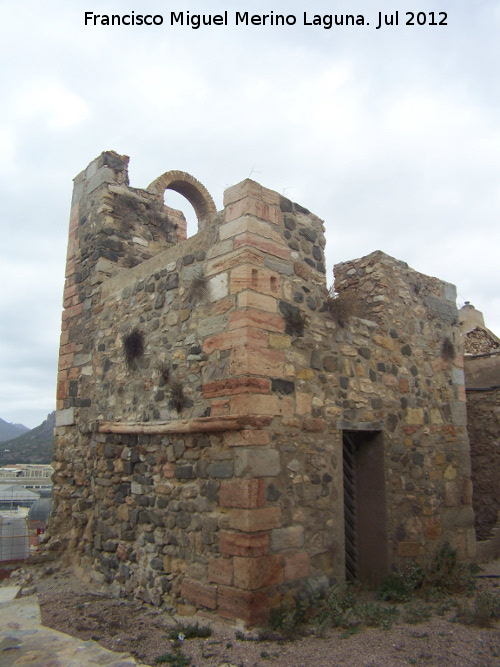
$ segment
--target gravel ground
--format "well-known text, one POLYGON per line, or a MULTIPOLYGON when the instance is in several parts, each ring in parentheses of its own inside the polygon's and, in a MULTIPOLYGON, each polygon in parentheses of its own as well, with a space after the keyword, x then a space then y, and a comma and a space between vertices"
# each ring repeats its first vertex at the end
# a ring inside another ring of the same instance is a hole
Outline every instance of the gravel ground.
MULTIPOLYGON (((397 623, 389 630, 366 628, 358 634, 344 637, 342 631, 330 630, 324 638, 310 636, 291 642, 259 641, 257 631, 245 632, 208 614, 177 620, 211 626, 213 634, 207 639, 192 639, 179 642, 180 654, 191 658, 191 667, 243 667, 273 665, 280 667, 328 666, 363 667, 393 667, 404 665, 471 667, 500 667, 500 626, 498 622, 486 628, 452 622, 457 610, 453 608, 443 616, 434 615, 431 620, 415 624, 397 623)), ((26 594, 37 591, 44 625, 86 640, 92 639, 109 649, 122 652, 127 651, 146 664, 154 665, 157 657, 166 653, 175 654, 176 649, 166 634, 174 625, 174 619, 163 611, 137 601, 119 600, 101 592, 93 585, 85 582, 69 570, 52 563, 31 566, 20 575, 11 578, 10 583, 23 583, 26 594)), ((479 586, 500 592, 500 577, 480 577, 479 586)), ((500 561, 483 567, 483 574, 500 575, 500 561)), ((176 667, 189 664, 181 660, 171 663, 176 667)))

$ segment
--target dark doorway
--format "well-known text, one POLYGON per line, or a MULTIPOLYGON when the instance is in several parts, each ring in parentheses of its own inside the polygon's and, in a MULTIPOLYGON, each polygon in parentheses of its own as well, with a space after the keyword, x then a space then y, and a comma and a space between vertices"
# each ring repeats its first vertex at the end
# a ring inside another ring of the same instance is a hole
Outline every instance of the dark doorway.
POLYGON ((388 572, 388 544, 386 515, 383 441, 381 433, 370 431, 343 431, 344 516, 345 536, 345 573, 347 581, 359 581, 370 587, 377 587, 388 572))

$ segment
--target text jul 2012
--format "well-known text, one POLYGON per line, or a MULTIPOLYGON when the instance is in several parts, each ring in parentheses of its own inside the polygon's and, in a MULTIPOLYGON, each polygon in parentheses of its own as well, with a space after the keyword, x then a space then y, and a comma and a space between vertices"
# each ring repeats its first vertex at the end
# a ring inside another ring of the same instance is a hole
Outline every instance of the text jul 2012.
MULTIPOLYGON (((137 14, 133 11, 129 14, 99 14, 89 11, 84 12, 84 25, 103 26, 160 26, 164 25, 188 27, 195 30, 202 27, 219 26, 228 26, 230 21, 229 13, 226 9, 223 13, 215 14, 196 14, 188 11, 170 12, 166 22, 164 16, 160 14, 137 14)), ((404 12, 397 11, 392 14, 383 14, 379 11, 373 24, 377 30, 383 27, 414 26, 447 26, 447 12, 404 12)), ((371 25, 363 14, 311 14, 304 11, 301 23, 305 26, 318 26, 329 30, 334 27, 365 26, 371 25)), ((295 26, 297 22, 297 16, 293 14, 279 14, 272 11, 268 14, 251 14, 247 12, 236 11, 231 16, 231 24, 238 26, 295 26)))

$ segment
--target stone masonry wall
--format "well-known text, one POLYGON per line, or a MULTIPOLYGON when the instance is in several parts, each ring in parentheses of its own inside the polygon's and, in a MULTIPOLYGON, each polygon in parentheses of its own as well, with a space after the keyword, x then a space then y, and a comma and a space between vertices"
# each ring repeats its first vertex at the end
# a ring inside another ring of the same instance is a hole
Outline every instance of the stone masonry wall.
POLYGON ((487 390, 467 390, 468 427, 471 443, 472 476, 474 485, 473 500, 476 517, 476 529, 478 540, 483 541, 489 539, 499 519, 500 501, 500 387, 487 390))
POLYGON ((403 262, 395 260, 379 251, 358 260, 335 266, 335 287, 341 298, 356 296, 350 307, 361 312, 368 321, 353 318, 350 326, 338 331, 337 340, 341 358, 340 395, 343 399, 343 420, 350 422, 383 422, 384 437, 388 527, 393 561, 405 556, 417 557, 432 550, 432 545, 447 539, 469 558, 475 554, 469 445, 466 424, 464 376, 454 286, 416 272, 403 262))
POLYGON ((447 538, 469 557, 475 550, 461 355, 457 341, 453 287, 422 275, 380 252, 335 268, 337 292, 360 294, 369 311, 364 317, 333 318, 326 287, 323 223, 306 209, 247 179, 224 194, 224 210, 204 220, 197 235, 185 240, 180 214, 163 207, 159 193, 128 188, 125 158, 106 152, 75 180, 61 342, 54 468, 54 505, 50 529, 53 542, 60 541, 69 560, 91 566, 94 576, 118 595, 134 595, 159 606, 214 609, 222 616, 255 624, 306 580, 315 583, 344 579, 342 431, 361 430, 383 434, 386 507, 388 564, 407 557, 423 557, 447 538), (142 354, 128 363, 124 353, 124 338, 135 331, 143 342, 142 354))

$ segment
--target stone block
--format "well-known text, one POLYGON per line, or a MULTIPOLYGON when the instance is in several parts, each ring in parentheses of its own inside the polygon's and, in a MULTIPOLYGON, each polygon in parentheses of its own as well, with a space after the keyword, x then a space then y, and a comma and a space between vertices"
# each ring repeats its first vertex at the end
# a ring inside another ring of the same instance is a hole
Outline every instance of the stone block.
POLYGON ((294 549, 300 548, 304 546, 304 528, 300 525, 296 525, 287 527, 275 529, 270 532, 270 553, 278 553, 294 549))
POLYGON ((303 430, 311 432, 322 432, 325 430, 326 424, 325 420, 320 418, 304 417, 302 422, 302 426, 303 430))
POLYGON ((204 398, 211 398, 246 393, 252 393, 266 394, 270 393, 270 381, 264 378, 244 377, 212 382, 202 385, 202 393, 204 398))
MULTIPOLYGON (((269 255, 272 255, 280 259, 288 260, 290 257, 290 249, 286 246, 262 237, 260 235, 249 232, 244 232, 234 238, 234 245, 235 249, 248 246, 255 248, 269 255)), ((263 261, 263 258, 261 258, 261 265, 263 261)))
POLYGON ((424 413, 423 409, 419 408, 407 408, 406 414, 404 420, 406 424, 413 425, 424 425, 424 413))
POLYGON ((214 610, 217 606, 217 590, 215 586, 205 585, 195 581, 184 578, 181 587, 181 595, 184 599, 194 603, 198 606, 203 606, 214 610))
POLYGON ((261 294, 249 290, 238 293, 237 300, 237 304, 239 308, 253 308, 263 310, 272 313, 276 313, 278 309, 277 305, 278 303, 277 298, 261 294))
POLYGON ((424 517, 424 534, 427 540, 434 540, 438 539, 442 536, 442 532, 441 521, 439 517, 424 517))
POLYGON ((258 183, 250 179, 245 179, 245 180, 224 190, 223 201, 224 207, 246 197, 250 196, 256 199, 262 199, 262 186, 258 183))
POLYGON ((216 335, 221 333, 225 331, 227 326, 227 318, 223 315, 214 315, 216 316, 207 317, 203 318, 198 324, 198 335, 200 338, 204 338, 216 335))
POLYGON ((229 281, 227 273, 220 273, 212 277, 208 281, 208 297, 211 302, 215 302, 225 298, 229 292, 229 281))
POLYGON ((269 533, 263 533, 248 534, 238 533, 232 533, 224 531, 219 531, 218 536, 218 540, 219 552, 226 555, 248 557, 255 557, 267 555, 269 551, 269 533))
POLYGON ((241 415, 255 414, 266 415, 291 415, 294 411, 294 402, 292 397, 263 395, 259 394, 240 394, 232 397, 231 400, 230 414, 241 415))
POLYGON ((297 372, 297 378, 300 379, 308 381, 313 379, 315 375, 314 371, 311 369, 303 369, 297 372))
POLYGON ((284 579, 283 557, 280 555, 270 555, 256 558, 234 557, 234 583, 235 587, 247 590, 254 590, 283 583, 284 579))
POLYGON ((222 507, 244 508, 248 509, 262 507, 265 503, 265 484, 263 479, 239 479, 237 480, 223 481, 220 486, 219 499, 219 505, 222 507))
POLYGON ((249 346, 233 348, 230 359, 230 373, 232 376, 245 375, 260 375, 266 377, 284 378, 285 374, 285 359, 283 350, 272 350, 261 347, 249 346))
POLYGON ((453 383, 459 385, 463 386, 465 383, 464 369, 455 367, 452 370, 452 379, 453 383))
POLYGON ((76 317, 82 313, 83 311, 83 303, 79 303, 81 304, 75 305, 65 309, 62 314, 62 321, 64 322, 69 319, 76 317))
POLYGON ((280 527, 281 525, 281 508, 277 507, 267 507, 269 508, 249 509, 231 509, 229 519, 229 527, 234 530, 238 530, 249 533, 265 531, 280 527))
POLYGON ((56 399, 60 400, 64 400, 68 397, 69 385, 69 381, 61 380, 62 381, 58 381, 57 386, 56 399))
POLYGON ((250 216, 245 216, 219 226, 219 234, 222 241, 230 239, 234 241, 234 237, 247 232, 257 235, 270 240, 279 244, 283 243, 280 233, 277 231, 275 226, 269 223, 250 216))
POLYGON ((56 411, 56 427, 69 426, 75 424, 75 407, 65 409, 56 411))
POLYGON ((280 195, 275 191, 269 189, 263 186, 262 189, 262 200, 266 203, 270 204, 277 207, 280 207, 280 195))
POLYGON ((403 541, 398 543, 398 552, 399 556, 403 557, 407 557, 416 558, 420 555, 420 544, 417 542, 403 541))
POLYGON ((308 554, 304 552, 300 552, 287 555, 285 558, 284 575, 285 581, 294 581, 309 576, 309 561, 308 554))
POLYGON ((218 601, 218 612, 222 617, 234 620, 240 620, 249 625, 261 625, 265 623, 269 613, 269 605, 267 591, 249 591, 223 586, 219 586, 218 601))
POLYGON ((250 308, 243 310, 235 311, 229 315, 228 326, 229 330, 232 330, 245 327, 250 327, 259 328, 270 332, 281 333, 284 331, 285 327, 284 319, 279 315, 256 309, 250 308))
POLYGON ((222 557, 218 558, 210 558, 208 565, 208 578, 209 582, 222 585, 231 586, 233 582, 233 574, 234 570, 232 558, 227 558, 222 557))
POLYGON ((209 276, 227 271, 242 264, 247 264, 247 263, 258 266, 264 266, 264 256, 259 252, 252 248, 239 247, 237 250, 235 242, 235 250, 232 252, 213 259, 207 262, 205 269, 205 275, 209 276))
POLYGON ((216 400, 212 400, 211 405, 211 417, 217 417, 226 416, 230 414, 230 410, 231 406, 229 397, 224 399, 216 400))
POLYGON ((241 347, 250 345, 254 347, 260 347, 264 348, 268 346, 268 335, 259 329, 247 327, 238 329, 217 334, 206 339, 203 344, 203 350, 206 354, 210 354, 215 350, 224 350, 237 348, 241 349, 241 347))
POLYGON ((280 471, 279 451, 259 448, 255 449, 247 448, 239 448, 235 450, 234 468, 234 472, 237 477, 241 477, 248 475, 258 478, 261 477, 271 477, 279 475, 280 471))
POLYGON ((225 216, 226 222, 230 222, 244 216, 253 216, 261 220, 268 221, 274 224, 279 225, 281 221, 281 211, 277 208, 251 196, 248 196, 228 205, 225 210, 225 216))
POLYGON ((301 415, 310 414, 312 407, 312 395, 301 392, 296 392, 296 414, 301 415))
POLYGON ((230 291, 232 295, 245 290, 252 290, 262 294, 278 298, 281 298, 281 278, 279 274, 266 268, 260 267, 256 267, 250 264, 244 264, 232 269, 230 277, 230 291))
POLYGON ((59 371, 66 370, 72 367, 73 365, 74 357, 75 357, 74 353, 70 353, 68 354, 62 354, 59 356, 58 369, 59 371))
POLYGON ((220 461, 209 464, 207 470, 209 477, 217 479, 227 479, 232 477, 234 473, 234 467, 232 461, 220 461))
POLYGON ((269 435, 268 431, 262 430, 245 430, 237 432, 227 432, 224 436, 224 442, 229 447, 252 446, 259 445, 265 445, 269 443, 269 435))
POLYGON ((309 279, 309 270, 306 264, 299 262, 294 262, 294 271, 296 275, 306 281, 310 280, 309 279))
POLYGON ((275 333, 270 333, 269 338, 269 347, 272 349, 287 349, 291 347, 291 337, 287 335, 279 335, 275 333))

